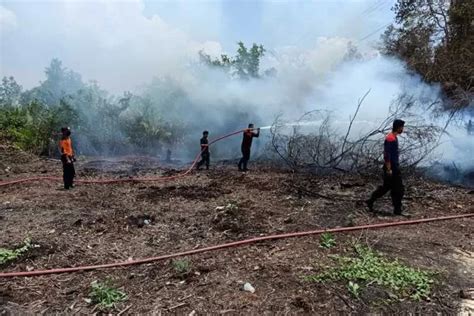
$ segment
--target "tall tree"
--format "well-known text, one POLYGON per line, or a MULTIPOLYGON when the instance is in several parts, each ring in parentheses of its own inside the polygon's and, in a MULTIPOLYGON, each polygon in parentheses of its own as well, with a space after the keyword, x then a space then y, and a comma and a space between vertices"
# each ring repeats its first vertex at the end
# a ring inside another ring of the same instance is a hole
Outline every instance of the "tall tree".
POLYGON ((84 87, 84 83, 82 81, 81 75, 62 66, 62 62, 58 59, 54 58, 45 70, 46 80, 41 82, 40 86, 26 92, 23 97, 24 102, 29 102, 35 99, 47 105, 59 105, 62 99, 75 93, 84 87))
POLYGON ((0 86, 0 107, 9 107, 18 105, 21 96, 22 88, 15 80, 11 75, 10 77, 3 77, 2 82, 0 86))
POLYGON ((389 26, 383 36, 384 50, 386 54, 396 56, 406 61, 409 68, 420 75, 428 82, 441 82, 444 91, 451 101, 450 106, 456 108, 462 108, 472 104, 474 92, 474 34, 473 30, 474 10, 474 0, 398 0, 393 9, 396 15, 394 25, 389 26))
POLYGON ((222 69, 238 79, 260 78, 260 62, 265 53, 265 49, 262 45, 258 45, 254 43, 250 49, 245 46, 243 42, 238 42, 238 47, 236 57, 230 57, 224 54, 219 58, 213 60, 210 56, 201 51, 199 54, 202 62, 208 66, 215 67, 222 69))

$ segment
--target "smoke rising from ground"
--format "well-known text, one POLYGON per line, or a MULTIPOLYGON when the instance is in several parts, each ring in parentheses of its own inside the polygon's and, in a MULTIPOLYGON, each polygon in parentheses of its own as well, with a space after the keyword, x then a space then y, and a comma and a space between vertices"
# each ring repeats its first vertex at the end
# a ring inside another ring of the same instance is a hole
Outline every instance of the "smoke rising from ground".
MULTIPOLYGON (((354 124, 353 135, 361 134, 371 125, 364 122, 378 122, 387 116, 391 102, 401 94, 409 94, 428 105, 440 99, 438 87, 425 84, 418 77, 408 73, 403 63, 380 55, 370 42, 379 36, 376 32, 370 40, 359 41, 393 19, 389 0, 382 6, 376 6, 377 1, 355 2, 276 3, 267 2, 237 6, 222 2, 205 3, 191 14, 191 8, 199 6, 182 2, 156 4, 155 12, 149 11, 150 3, 137 0, 121 2, 116 1, 80 2, 73 1, 37 3, 7 2, 1 7, 2 49, 1 75, 12 75, 27 88, 36 85, 39 75, 52 57, 59 57, 67 67, 81 73, 86 80, 94 80, 116 95, 128 90, 149 100, 158 114, 169 120, 178 119, 189 128, 185 149, 175 148, 177 155, 190 156, 195 153, 202 130, 209 130, 213 136, 245 127, 250 122, 260 125, 270 125, 276 116, 281 114, 289 121, 296 119, 305 112, 316 109, 329 111, 335 121, 348 122, 361 96, 370 89, 357 118, 363 122, 354 124), (223 53, 234 55, 238 40, 243 40, 248 46, 253 42, 262 43, 267 50, 260 66, 260 72, 273 68, 275 74, 258 79, 242 80, 231 79, 226 73, 200 64, 198 52, 202 51, 216 58, 223 53), (358 47, 358 52, 347 55, 353 46, 358 47), (185 9, 182 16, 177 16, 176 9, 185 9)), ((469 141, 461 142, 457 136, 455 142, 450 140, 443 142, 444 153, 456 158, 458 151, 469 153, 469 141)), ((238 138, 216 148, 224 156, 239 155, 238 138)), ((343 123, 335 125, 343 134, 345 127, 343 123)), ((424 108, 412 110, 423 112, 424 108)))

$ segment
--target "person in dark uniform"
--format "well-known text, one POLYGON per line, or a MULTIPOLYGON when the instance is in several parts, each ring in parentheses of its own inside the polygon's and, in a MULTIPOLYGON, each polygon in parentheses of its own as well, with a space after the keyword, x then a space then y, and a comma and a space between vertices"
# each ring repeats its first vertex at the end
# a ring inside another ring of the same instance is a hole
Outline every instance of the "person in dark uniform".
POLYGON ((249 124, 247 129, 244 130, 243 134, 243 138, 241 147, 242 157, 238 163, 238 167, 239 171, 248 171, 247 166, 247 164, 250 158, 251 149, 252 141, 254 137, 259 137, 260 132, 260 128, 258 128, 256 133, 254 132, 255 128, 254 129, 254 124, 249 124))
POLYGON ((201 166, 205 164, 207 170, 209 169, 210 161, 210 155, 208 139, 209 132, 204 130, 203 135, 204 136, 200 139, 201 153, 201 160, 197 165, 196 169, 199 170, 201 166))
POLYGON ((74 187, 73 185, 73 181, 75 174, 74 162, 75 160, 74 153, 72 145, 72 141, 70 137, 71 136, 71 132, 69 127, 62 127, 61 130, 62 135, 61 139, 59 143, 59 148, 61 155, 61 159, 63 166, 63 173, 64 189, 67 190, 74 187))
POLYGON ((383 184, 376 189, 372 194, 369 200, 366 201, 368 207, 370 211, 374 211, 373 207, 376 200, 384 195, 389 191, 391 192, 392 203, 394 208, 394 215, 402 215, 402 201, 404 193, 404 188, 399 163, 399 149, 397 136, 403 132, 405 123, 403 120, 396 119, 393 123, 392 132, 387 135, 384 142, 384 155, 383 178, 383 184))

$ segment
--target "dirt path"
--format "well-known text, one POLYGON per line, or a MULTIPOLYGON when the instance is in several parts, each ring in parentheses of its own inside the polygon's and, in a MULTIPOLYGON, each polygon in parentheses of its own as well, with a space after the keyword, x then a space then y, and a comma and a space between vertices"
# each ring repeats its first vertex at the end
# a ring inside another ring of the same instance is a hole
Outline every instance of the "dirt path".
MULTIPOLYGON (((459 308, 460 292, 474 287, 473 269, 467 268, 459 253, 472 254, 473 250, 474 219, 452 221, 341 235, 336 236, 337 245, 329 250, 320 247, 318 237, 308 237, 268 242, 189 257, 190 271, 184 275, 177 273, 170 261, 120 269, 29 278, 0 279, 0 313, 73 313, 90 314, 98 310, 87 301, 91 281, 108 279, 128 294, 128 299, 117 306, 116 313, 192 313, 251 314, 320 313, 398 311, 454 313, 459 308), (348 252, 355 241, 370 246, 391 258, 397 258, 410 265, 439 272, 439 280, 429 300, 418 302, 405 301, 388 305, 375 305, 371 303, 381 293, 369 293, 358 299, 351 297, 343 284, 316 284, 305 280, 303 276, 314 273, 322 263, 330 263, 330 255, 348 252), (257 289, 254 294, 240 290, 246 281, 257 289)), ((294 175, 272 170, 260 170, 243 174, 224 166, 207 172, 203 171, 172 183, 150 183, 78 186, 72 191, 61 191, 59 183, 36 183, 0 188, 0 247, 13 248, 28 237, 39 246, 12 263, 0 267, 0 271, 18 271, 103 263, 158 255, 262 235, 340 226, 358 225, 399 220, 390 216, 373 217, 365 212, 362 202, 377 183, 377 179, 354 176, 324 176, 294 175)), ((474 196, 467 190, 433 183, 411 177, 407 182, 406 205, 414 219, 474 212, 474 196)), ((153 175, 163 173, 157 168, 158 162, 144 160, 140 162, 114 161, 113 166, 102 161, 78 166, 80 176, 117 177, 135 175, 153 175)), ((60 167, 53 161, 42 161, 25 168, 17 166, 9 178, 58 172, 60 167)), ((390 211, 390 204, 388 198, 377 205, 380 210, 390 211)))

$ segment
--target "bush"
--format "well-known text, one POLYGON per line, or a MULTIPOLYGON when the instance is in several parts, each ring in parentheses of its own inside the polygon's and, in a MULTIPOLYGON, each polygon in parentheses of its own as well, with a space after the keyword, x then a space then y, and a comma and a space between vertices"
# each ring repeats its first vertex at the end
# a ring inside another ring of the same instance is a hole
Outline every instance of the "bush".
POLYGON ((71 107, 64 103, 57 106, 49 107, 34 100, 28 104, 11 107, 0 107, 0 137, 9 141, 23 150, 36 154, 49 154, 52 146, 55 142, 55 135, 61 126, 74 124, 77 119, 77 114, 71 107))
POLYGON ((35 247, 40 247, 32 244, 30 238, 26 238, 22 245, 12 250, 4 248, 0 248, 0 265, 2 265, 10 262, 16 260, 16 259, 30 250, 35 247))
POLYGON ((98 305, 102 309, 106 309, 115 308, 117 303, 127 300, 127 295, 123 292, 111 286, 109 281, 101 282, 95 281, 91 283, 91 291, 89 295, 92 303, 98 305))
POLYGON ((349 291, 353 296, 358 297, 361 289, 374 285, 378 285, 390 291, 395 299, 402 300, 406 298, 410 298, 416 300, 426 299, 431 291, 431 287, 434 282, 433 273, 410 267, 396 260, 391 261, 369 248, 361 245, 355 245, 356 257, 350 257, 334 256, 337 262, 336 266, 328 269, 320 274, 307 277, 307 280, 316 282, 339 281, 344 281, 348 283, 347 287, 349 291))

